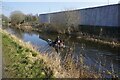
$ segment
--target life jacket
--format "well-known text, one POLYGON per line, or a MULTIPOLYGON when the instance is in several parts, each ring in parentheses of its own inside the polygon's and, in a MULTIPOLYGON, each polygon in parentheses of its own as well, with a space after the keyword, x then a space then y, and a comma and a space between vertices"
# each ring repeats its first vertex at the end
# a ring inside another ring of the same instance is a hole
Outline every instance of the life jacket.
POLYGON ((58 40, 58 44, 59 43, 62 41, 58 40))

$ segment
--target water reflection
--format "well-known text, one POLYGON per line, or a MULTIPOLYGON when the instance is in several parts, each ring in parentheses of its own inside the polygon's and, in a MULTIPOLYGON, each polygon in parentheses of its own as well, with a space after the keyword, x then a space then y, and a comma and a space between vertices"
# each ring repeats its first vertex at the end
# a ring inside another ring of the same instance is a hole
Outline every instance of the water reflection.
POLYGON ((9 29, 11 28, 5 27, 7 28, 3 28, 6 29, 9 33, 14 34, 18 37, 18 38, 23 39, 24 33, 22 30, 19 30, 15 28, 9 29))
MULTIPOLYGON (((73 56, 74 60, 78 60, 76 59, 79 58, 79 54, 81 54, 82 53, 85 58, 85 63, 90 66, 91 66, 91 70, 93 67, 94 66, 95 67, 94 70, 97 66, 97 70, 103 72, 106 70, 108 70, 116 72, 118 75, 118 71, 120 71, 119 67, 118 63, 119 64, 118 60, 116 60, 119 52, 116 50, 112 51, 112 50, 108 48, 109 49, 103 48, 102 44, 100 47, 100 45, 96 45, 91 43, 91 44, 82 40, 80 41, 73 37, 69 37, 71 36, 67 37, 66 35, 62 36, 64 35, 60 35, 61 39, 64 39, 65 43, 66 46, 67 44, 68 48, 69 49, 71 48, 72 49, 71 51, 73 52, 71 52, 73 56)), ((38 35, 41 36, 47 39, 48 38, 52 39, 53 40, 59 35, 53 34, 46 34, 44 33, 42 34, 42 33, 38 35)), ((66 54, 68 54, 69 50, 68 50, 63 50, 65 51, 60 53, 62 53, 61 55, 64 60, 66 54)))
MULTIPOLYGON (((69 36, 65 35, 59 35, 61 39, 65 41, 66 48, 65 49, 61 49, 59 50, 60 54, 59 54, 64 62, 65 58, 66 60, 66 56, 72 56, 72 58, 76 64, 78 61, 76 60, 81 57, 81 53, 84 58, 86 65, 90 66, 91 70, 95 70, 101 72, 99 71, 104 72, 105 70, 109 70, 117 74, 120 70, 118 60, 119 62, 120 58, 118 55, 119 52, 115 50, 111 51, 111 49, 107 48, 109 49, 103 48, 103 46, 98 45, 85 41, 81 39, 77 39, 74 37, 69 36)), ((7 28, 6 30, 10 33, 15 35, 19 38, 25 41, 25 42, 29 42, 28 41, 32 44, 36 46, 37 46, 37 47, 41 53, 46 53, 51 54, 53 50, 54 51, 55 51, 53 47, 50 47, 46 41, 47 41, 47 39, 55 40, 55 39, 58 35, 50 33, 46 33, 30 32, 24 32, 20 30, 11 28, 7 28)))

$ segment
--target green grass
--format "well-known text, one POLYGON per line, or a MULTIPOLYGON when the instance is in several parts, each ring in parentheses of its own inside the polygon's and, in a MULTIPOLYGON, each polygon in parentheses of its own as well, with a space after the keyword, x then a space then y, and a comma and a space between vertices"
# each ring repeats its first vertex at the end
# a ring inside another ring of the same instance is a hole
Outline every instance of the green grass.
POLYGON ((38 54, 29 49, 25 48, 21 46, 17 43, 13 41, 13 40, 3 33, 2 34, 2 45, 3 61, 3 78, 51 78, 53 77, 53 73, 52 70, 45 65, 43 60, 42 59, 31 61, 29 58, 31 57, 27 56, 27 55, 31 53, 32 55, 32 57, 36 57, 37 55, 38 54))
MULTIPOLYGON (((26 44, 28 43, 23 42, 17 38, 3 30, 0 30, 0 33, 2 33, 2 39, 3 63, 3 78, 54 78, 54 75, 57 78, 66 78, 64 77, 71 78, 101 78, 102 76, 95 72, 89 72, 91 71, 89 67, 85 65, 84 64, 84 57, 81 55, 78 60, 79 62, 77 64, 75 63, 74 62, 71 55, 64 55, 66 56, 65 59, 60 60, 62 59, 61 58, 57 53, 51 54, 51 57, 48 57, 48 55, 41 55, 34 49, 33 49, 32 45, 26 44), (64 61, 61 66, 61 62, 60 61, 64 61)), ((111 75, 111 72, 108 71, 109 75, 111 75)))

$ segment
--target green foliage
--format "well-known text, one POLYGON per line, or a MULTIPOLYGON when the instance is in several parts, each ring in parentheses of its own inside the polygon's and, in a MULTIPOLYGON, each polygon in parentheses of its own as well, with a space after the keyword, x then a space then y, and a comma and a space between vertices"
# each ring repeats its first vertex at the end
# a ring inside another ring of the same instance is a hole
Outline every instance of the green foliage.
POLYGON ((47 65, 45 65, 43 60, 42 59, 38 59, 33 62, 31 61, 27 55, 27 54, 32 53, 33 58, 34 57, 38 54, 34 52, 29 49, 25 48, 21 46, 17 43, 12 40, 7 36, 3 34, 2 40, 3 42, 3 62, 4 66, 2 67, 4 67, 3 72, 3 78, 49 78, 53 77, 53 74, 51 70, 49 70, 51 69, 45 66, 47 65))

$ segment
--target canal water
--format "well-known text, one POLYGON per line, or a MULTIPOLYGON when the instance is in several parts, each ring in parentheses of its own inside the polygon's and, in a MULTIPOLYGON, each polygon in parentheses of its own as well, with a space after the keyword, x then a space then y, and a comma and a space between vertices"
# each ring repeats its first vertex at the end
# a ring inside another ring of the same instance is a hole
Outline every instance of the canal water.
MULTIPOLYGON (((93 68, 94 67, 92 66, 97 67, 93 69, 97 70, 101 69, 102 72, 109 70, 110 71, 114 73, 112 74, 115 74, 120 77, 120 70, 119 66, 120 56, 118 56, 119 52, 116 50, 105 47, 102 45, 95 44, 91 42, 86 41, 81 39, 77 39, 77 38, 66 35, 59 35, 62 40, 64 40, 66 46, 68 46, 65 48, 71 48, 73 50, 72 54, 76 60, 80 56, 78 55, 83 54, 85 58, 85 62, 87 66, 88 65, 92 70, 93 68)), ((52 47, 48 45, 47 40, 48 39, 55 40, 55 39, 58 35, 59 34, 49 33, 40 33, 32 31, 33 32, 24 32, 20 30, 11 28, 6 28, 6 29, 9 33, 13 34, 17 37, 23 40, 23 41, 31 43, 31 44, 36 46, 40 52, 46 52, 50 54, 51 53, 53 48, 52 47)), ((67 50, 65 49, 62 51, 60 51, 62 55, 61 54, 62 58, 64 58, 64 54, 67 54, 67 50)), ((111 77, 110 75, 106 75, 106 77, 111 77)))

